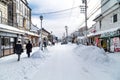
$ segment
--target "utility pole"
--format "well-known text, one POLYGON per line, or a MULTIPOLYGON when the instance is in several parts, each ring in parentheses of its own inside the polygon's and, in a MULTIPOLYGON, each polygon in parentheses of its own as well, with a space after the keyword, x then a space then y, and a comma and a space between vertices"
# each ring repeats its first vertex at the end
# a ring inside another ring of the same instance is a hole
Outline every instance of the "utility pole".
POLYGON ((88 30, 87 23, 87 0, 83 0, 85 1, 85 22, 86 34, 86 39, 87 37, 87 28, 88 30))
POLYGON ((82 0, 82 2, 84 5, 85 6, 80 6, 81 10, 82 11, 80 12, 85 14, 85 31, 86 43, 87 41, 87 29, 88 31, 87 22, 87 8, 88 8, 87 4, 87 0, 82 0))

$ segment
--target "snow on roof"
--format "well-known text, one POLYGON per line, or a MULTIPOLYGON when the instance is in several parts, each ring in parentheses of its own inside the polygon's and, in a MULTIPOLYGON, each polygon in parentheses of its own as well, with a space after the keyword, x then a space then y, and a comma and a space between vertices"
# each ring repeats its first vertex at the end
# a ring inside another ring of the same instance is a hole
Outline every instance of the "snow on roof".
POLYGON ((23 34, 27 33, 27 34, 35 36, 40 36, 36 34, 28 31, 21 30, 17 28, 7 25, 3 24, 0 24, 0 31, 10 32, 14 33, 23 34))
POLYGON ((90 33, 92 34, 87 35, 88 37, 98 35, 108 32, 112 32, 117 30, 120 29, 120 27, 115 27, 117 28, 113 28, 101 31, 94 33, 90 33))
POLYGON ((30 35, 39 37, 40 36, 36 34, 28 31, 26 31, 24 32, 30 35))
POLYGON ((0 28, 4 30, 7 30, 9 32, 13 32, 20 33, 24 33, 24 31, 22 30, 20 30, 14 27, 8 25, 2 24, 0 24, 0 28))

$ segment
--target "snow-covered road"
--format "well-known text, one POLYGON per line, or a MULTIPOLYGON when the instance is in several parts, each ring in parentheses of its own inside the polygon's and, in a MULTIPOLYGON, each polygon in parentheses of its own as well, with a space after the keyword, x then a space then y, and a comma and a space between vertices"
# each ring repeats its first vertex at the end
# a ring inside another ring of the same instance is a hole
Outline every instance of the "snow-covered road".
POLYGON ((17 59, 17 55, 13 55, 1 58, 0 59, 0 80, 120 80, 120 75, 119 77, 120 71, 120 54, 107 54, 101 49, 97 47, 93 46, 87 46, 71 44, 63 45, 57 44, 54 46, 48 46, 43 52, 38 48, 33 48, 31 57, 29 58, 27 58, 26 52, 22 53, 21 59, 18 63, 17 59))
POLYGON ((51 50, 49 54, 51 55, 45 63, 40 66, 40 68, 36 74, 34 75, 33 79, 36 80, 79 80, 81 77, 81 72, 80 68, 81 70, 80 66, 81 66, 74 56, 73 53, 74 53, 73 51, 73 47, 66 48, 68 47, 65 45, 56 45, 58 46, 54 46, 49 50, 51 50))
POLYGON ((115 71, 111 70, 111 64, 110 66, 111 61, 107 55, 104 55, 104 51, 103 51, 96 47, 92 46, 88 47, 84 46, 80 47, 72 44, 64 45, 59 45, 58 43, 58 45, 50 47, 48 50, 49 51, 48 55, 50 55, 44 63, 43 63, 32 77, 34 77, 31 80, 64 80, 117 80, 117 79, 119 80, 120 77, 117 77, 117 73, 116 71, 120 66, 120 65, 116 67, 115 71), (82 55, 77 55, 77 51, 80 54, 84 54, 82 55), (111 75, 116 75, 115 77, 111 75), (83 48, 84 50, 81 49, 83 48))

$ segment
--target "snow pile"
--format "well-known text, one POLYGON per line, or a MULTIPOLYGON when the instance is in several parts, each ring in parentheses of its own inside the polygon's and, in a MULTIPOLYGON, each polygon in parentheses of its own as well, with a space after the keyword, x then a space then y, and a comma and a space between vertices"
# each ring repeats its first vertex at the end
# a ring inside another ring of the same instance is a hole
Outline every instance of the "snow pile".
POLYGON ((45 58, 45 57, 49 55, 46 53, 50 52, 46 49, 45 49, 42 51, 39 49, 30 56, 33 58, 45 58))
POLYGON ((40 50, 39 50, 35 52, 30 56, 33 58, 42 58, 43 56, 43 52, 40 50))
POLYGON ((85 60, 86 61, 96 62, 101 63, 108 61, 108 57, 105 52, 102 48, 99 48, 95 46, 89 46, 79 45, 75 50, 75 51, 78 55, 79 56, 85 60))

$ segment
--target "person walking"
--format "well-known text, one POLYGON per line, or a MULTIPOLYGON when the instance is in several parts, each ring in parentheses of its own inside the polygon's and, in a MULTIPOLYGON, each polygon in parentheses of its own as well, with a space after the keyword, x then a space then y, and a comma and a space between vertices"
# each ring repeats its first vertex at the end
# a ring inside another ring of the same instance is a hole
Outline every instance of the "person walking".
POLYGON ((23 51, 22 44, 21 45, 20 41, 18 41, 15 47, 15 51, 18 56, 18 60, 16 61, 20 61, 20 56, 23 51))
POLYGON ((43 40, 43 44, 44 50, 47 46, 47 41, 45 37, 43 40))
POLYGON ((26 45, 26 52, 28 56, 29 58, 30 56, 30 52, 32 52, 32 45, 29 40, 28 43, 26 45))

